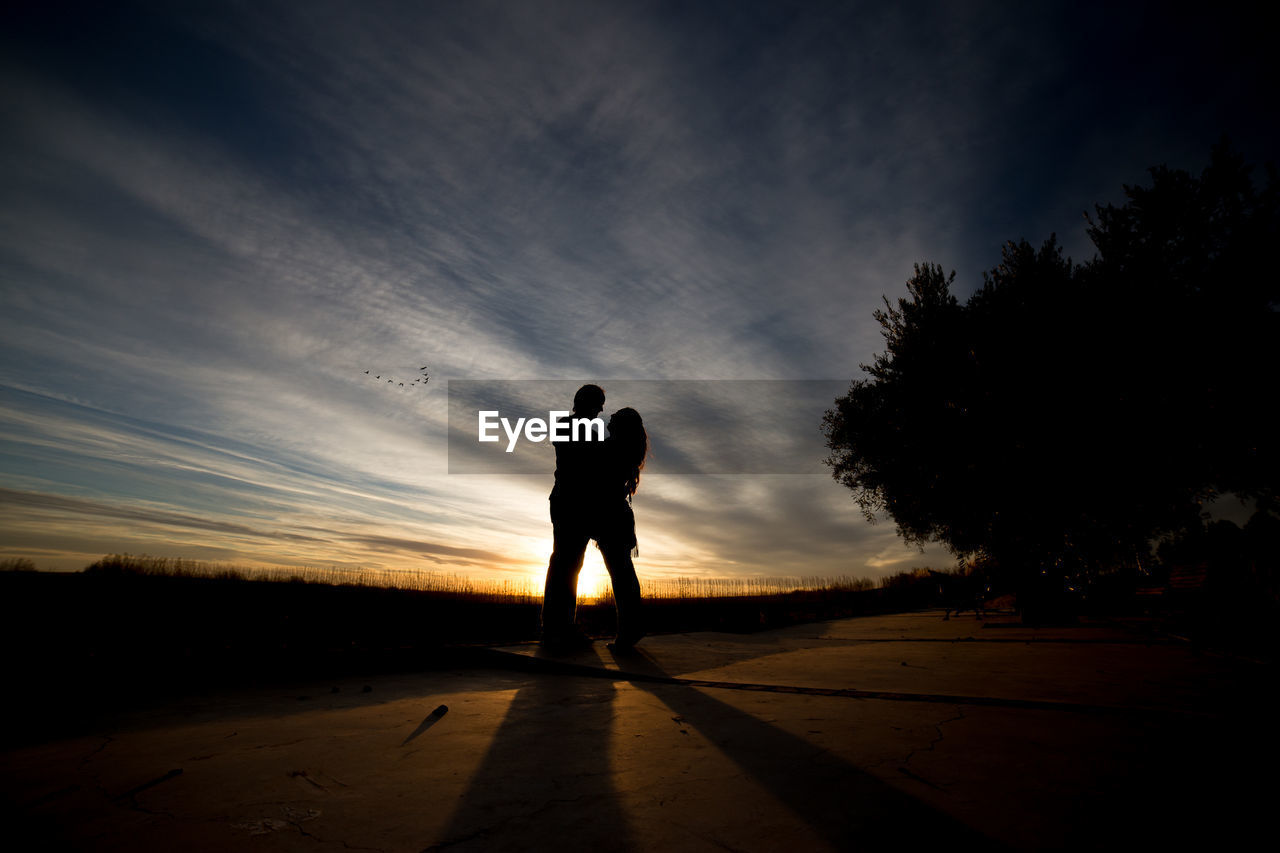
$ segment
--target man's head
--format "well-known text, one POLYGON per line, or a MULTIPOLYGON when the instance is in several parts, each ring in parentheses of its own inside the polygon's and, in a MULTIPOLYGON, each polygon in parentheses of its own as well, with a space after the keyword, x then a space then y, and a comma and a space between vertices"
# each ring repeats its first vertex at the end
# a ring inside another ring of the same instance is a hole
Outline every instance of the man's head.
POLYGON ((605 399, 605 394, 602 388, 593 384, 586 384, 581 387, 575 395, 573 403, 573 413, 579 417, 594 418, 603 410, 605 399))

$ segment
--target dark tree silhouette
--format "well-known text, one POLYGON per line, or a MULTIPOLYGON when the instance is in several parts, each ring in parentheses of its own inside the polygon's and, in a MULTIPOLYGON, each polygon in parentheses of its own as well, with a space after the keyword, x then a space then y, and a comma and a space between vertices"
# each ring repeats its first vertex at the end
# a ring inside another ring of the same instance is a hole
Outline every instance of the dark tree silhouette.
POLYGON ((823 420, 833 477, 848 487, 869 519, 887 514, 910 543, 941 542, 959 556, 980 556, 1023 591, 1059 589, 1072 566, 1114 564, 1148 552, 1153 537, 1199 526, 1202 503, 1225 491, 1254 498, 1264 510, 1275 507, 1277 429, 1266 415, 1276 374, 1280 285, 1267 253, 1280 242, 1277 182, 1271 170, 1263 190, 1254 190, 1248 167, 1222 143, 1199 178, 1161 167, 1152 169, 1150 187, 1125 187, 1126 204, 1096 208, 1088 232, 1099 253, 1083 266, 1064 258, 1053 236, 1037 250, 1025 241, 1006 244, 1000 265, 984 276, 984 285, 962 305, 950 291, 955 276, 932 264, 917 265, 905 297, 875 313, 887 345, 823 420))

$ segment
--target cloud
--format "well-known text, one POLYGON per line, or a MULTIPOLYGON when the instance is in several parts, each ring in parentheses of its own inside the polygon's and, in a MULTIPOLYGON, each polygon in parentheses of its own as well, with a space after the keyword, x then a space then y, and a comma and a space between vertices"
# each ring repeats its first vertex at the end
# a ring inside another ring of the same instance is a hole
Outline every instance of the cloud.
POLYGON ((244 525, 212 520, 184 514, 125 506, 117 503, 110 503, 5 489, 0 489, 0 504, 6 505, 9 511, 20 513, 46 512, 61 515, 86 516, 151 525, 160 525, 240 536, 316 541, 313 537, 306 537, 275 531, 260 531, 244 525))
POLYGON ((461 548, 435 543, 385 536, 354 536, 351 541, 365 545, 373 549, 414 556, 424 556, 439 564, 441 556, 458 558, 472 565, 488 568, 505 563, 509 556, 497 552, 471 548, 461 548))
MULTIPOLYGON (((84 101, 53 83, 27 92, 23 128, 42 145, 36 160, 73 164, 135 213, 130 223, 98 221, 49 204, 27 234, 54 235, 78 252, 58 254, 35 238, 10 244, 39 278, 61 281, 100 310, 80 315, 64 301, 31 309, 42 336, 25 351, 60 368, 33 382, 41 390, 90 364, 105 381, 89 407, 135 416, 106 438, 65 427, 57 446, 92 469, 145 459, 147 487, 174 496, 183 477, 205 477, 194 499, 234 514, 247 506, 319 517, 381 493, 383 509, 403 519, 405 495, 419 489, 425 503, 467 491, 461 482, 411 475, 411 470, 440 470, 418 431, 441 427, 441 408, 361 383, 362 369, 401 373, 404 361, 431 360, 437 375, 544 376, 577 372, 691 376, 784 375, 807 369, 795 342, 807 338, 807 270, 785 269, 796 251, 772 261, 758 239, 786 211, 823 209, 812 189, 766 174, 749 179, 762 154, 739 139, 727 150, 719 120, 689 76, 698 73, 650 22, 594 16, 461 17, 417 45, 413 25, 343 9, 341 26, 318 27, 285 8, 268 9, 278 26, 241 20, 250 38, 220 40, 291 102, 290 142, 301 155, 289 174, 272 174, 240 150, 240 139, 193 133, 190 121, 149 122, 84 101), (205 425, 204 452, 149 433, 138 423, 159 407, 166 426, 205 425), (253 445, 245 455, 211 452, 243 437, 253 445), (566 28, 583 52, 556 48, 566 28)), ((662 424, 668 458, 705 459, 707 424, 662 424)), ((409 537, 356 535, 345 542, 391 553, 460 556, 409 545, 409 537)), ((783 244, 830 244, 831 231, 783 233, 783 244)), ((787 87, 774 85, 758 100, 784 109, 787 87)), ((527 534, 546 521, 534 510, 517 526, 527 534)), ((220 23, 205 21, 192 28, 218 42, 220 23)), ((818 164, 793 150, 790 161, 810 171, 818 164)), ((440 521, 465 538, 456 513, 440 521)), ((54 187, 72 198, 84 185, 54 187)))
MULTIPOLYGON (((532 553, 549 537, 545 499, 551 477, 463 477, 447 474, 448 379, 850 380, 882 345, 872 314, 923 259, 959 268, 961 288, 973 287, 1005 239, 1078 228, 1078 211, 1118 180, 1140 180, 1151 137, 1179 157, 1215 136, 1201 104, 1182 122, 1178 96, 1144 90, 1143 126, 1119 102, 1125 92, 1090 76, 1092 25, 1120 45, 1138 24, 1130 12, 1081 17, 1067 4, 1016 17, 993 5, 693 5, 566 3, 365 4, 265 2, 200 10, 146 4, 93 11, 85 32, 106 21, 121 42, 71 38, 38 9, 13 24, 0 65, 0 101, 9 119, 0 147, 0 272, 0 476, 6 489, 81 503, 30 508, 23 524, 0 522, 0 545, 52 551, 67 522, 49 523, 42 545, 34 513, 98 520, 105 551, 110 506, 147 530, 185 530, 184 546, 266 560, 440 561, 478 572, 537 571, 532 553), (430 386, 399 388, 426 363, 430 386)), ((715 425, 755 418, 729 401, 696 415, 656 400, 641 406, 660 450, 637 503, 649 565, 666 572, 862 573, 886 568, 899 550, 888 525, 869 528, 831 480, 667 478, 664 465, 703 466, 717 456, 715 425)), ((766 454, 781 435, 764 429, 752 441, 766 454)))

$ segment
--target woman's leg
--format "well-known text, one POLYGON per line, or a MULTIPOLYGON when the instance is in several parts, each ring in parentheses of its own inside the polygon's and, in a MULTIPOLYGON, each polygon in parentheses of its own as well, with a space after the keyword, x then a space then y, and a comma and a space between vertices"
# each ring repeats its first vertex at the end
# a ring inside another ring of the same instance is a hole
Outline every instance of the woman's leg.
POLYGON ((631 556, 631 546, 601 547, 602 556, 610 577, 617 610, 618 626, 618 644, 625 647, 633 645, 645 635, 640 611, 641 605, 640 587, 631 556))

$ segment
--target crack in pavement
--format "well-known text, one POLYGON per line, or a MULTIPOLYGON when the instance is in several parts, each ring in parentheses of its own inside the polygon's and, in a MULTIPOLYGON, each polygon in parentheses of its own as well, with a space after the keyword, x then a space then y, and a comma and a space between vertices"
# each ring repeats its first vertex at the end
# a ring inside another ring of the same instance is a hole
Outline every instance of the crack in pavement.
POLYGON ((922 750, 918 749, 913 749, 903 760, 903 765, 909 763, 914 755, 920 751, 933 751, 936 744, 942 741, 945 737, 940 727, 947 723, 961 720, 965 718, 963 710, 957 709, 957 715, 946 719, 933 724, 937 736, 922 750))
POLYGON ((899 772, 936 790, 946 792, 945 786, 937 784, 921 776, 907 767, 914 756, 919 752, 932 752, 937 744, 945 738, 942 728, 945 724, 965 719, 965 715, 962 709, 958 709, 955 716, 939 721, 933 725, 937 736, 921 749, 912 749, 903 760, 898 768, 899 772))
POLYGON ((104 750, 109 745, 114 742, 114 738, 108 735, 102 735, 103 742, 94 749, 80 759, 79 765, 82 769, 86 763, 104 750))
POLYGON ((946 789, 926 779, 904 766, 898 768, 900 773, 933 789, 943 793, 947 793, 946 789))
POLYGON ((183 771, 180 767, 171 770, 164 774, 151 780, 141 784, 130 790, 112 799, 117 801, 125 799, 133 799, 138 794, 169 780, 182 775, 183 771))

